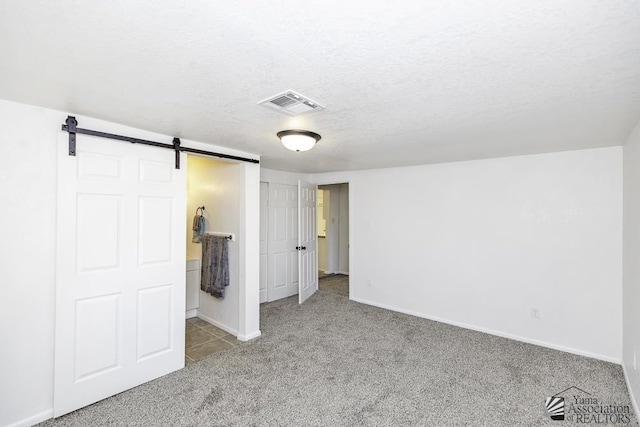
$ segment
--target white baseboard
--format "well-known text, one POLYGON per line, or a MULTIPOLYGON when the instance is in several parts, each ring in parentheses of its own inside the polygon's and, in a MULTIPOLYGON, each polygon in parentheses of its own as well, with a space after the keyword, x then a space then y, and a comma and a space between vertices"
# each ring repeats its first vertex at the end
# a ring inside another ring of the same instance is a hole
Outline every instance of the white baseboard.
POLYGON ((228 326, 203 314, 199 311, 197 313, 197 317, 235 336, 239 335, 238 334, 238 330, 228 326))
POLYGON ((640 404, 634 395, 629 378, 628 372, 624 363, 622 363, 623 372, 628 391, 633 408, 634 412, 636 416, 636 419, 640 419, 640 408, 639 406, 640 404))
POLYGON ((252 339, 254 339, 260 336, 261 336, 261 331, 259 330, 249 334, 240 334, 236 337, 240 341, 248 341, 252 339))
POLYGON ((53 418, 53 408, 52 408, 29 417, 8 425, 5 427, 30 427, 47 420, 53 418))
POLYGON ((421 313, 371 301, 359 298, 354 298, 350 297, 350 300, 361 303, 422 318, 484 333, 544 347, 582 356, 613 363, 620 365, 621 361, 620 359, 563 346, 543 341, 527 338, 473 325, 433 316, 429 316, 421 313))
POLYGON ((197 309, 190 309, 192 310, 187 310, 186 313, 185 318, 187 319, 195 317, 197 317, 197 309))

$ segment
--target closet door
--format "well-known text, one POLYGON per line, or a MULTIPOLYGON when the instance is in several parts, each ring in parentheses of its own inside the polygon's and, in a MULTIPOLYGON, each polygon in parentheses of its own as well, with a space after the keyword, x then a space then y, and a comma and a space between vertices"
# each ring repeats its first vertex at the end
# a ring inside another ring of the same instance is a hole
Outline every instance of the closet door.
POLYGON ((268 183, 264 182, 260 182, 260 226, 259 237, 260 243, 259 256, 260 264, 259 299, 260 303, 267 302, 268 300, 268 291, 267 287, 268 277, 268 240, 269 224, 268 220, 269 216, 268 208, 269 188, 268 183))
POLYGON ((298 253, 299 275, 299 303, 301 304, 318 290, 317 243, 317 217, 316 210, 317 202, 316 198, 317 190, 317 186, 299 180, 298 187, 298 213, 299 235, 298 253))
POLYGON ((61 134, 58 146, 58 183, 55 359, 54 416, 59 416, 184 367, 184 349, 186 205, 186 156, 182 154, 182 169, 175 170, 173 151, 81 135, 77 135, 77 156, 68 156, 68 134, 61 134))
POLYGON ((268 302, 298 294, 298 255, 296 249, 298 242, 298 188, 294 185, 269 183, 268 216, 268 273, 267 288, 268 302))

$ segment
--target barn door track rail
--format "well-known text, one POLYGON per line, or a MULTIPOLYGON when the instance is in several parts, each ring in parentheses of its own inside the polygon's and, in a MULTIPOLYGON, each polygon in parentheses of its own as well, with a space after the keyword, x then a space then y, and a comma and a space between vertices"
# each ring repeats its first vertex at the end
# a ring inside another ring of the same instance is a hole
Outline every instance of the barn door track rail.
POLYGON ((259 160, 220 153, 213 152, 186 147, 181 146, 181 141, 178 137, 173 138, 172 144, 158 142, 92 130, 80 128, 77 127, 78 123, 75 117, 68 116, 65 123, 67 123, 62 125, 62 130, 69 133, 69 156, 76 156, 76 134, 82 134, 139 144, 175 150, 175 168, 180 170, 180 152, 185 152, 215 157, 252 163, 259 163, 259 160))

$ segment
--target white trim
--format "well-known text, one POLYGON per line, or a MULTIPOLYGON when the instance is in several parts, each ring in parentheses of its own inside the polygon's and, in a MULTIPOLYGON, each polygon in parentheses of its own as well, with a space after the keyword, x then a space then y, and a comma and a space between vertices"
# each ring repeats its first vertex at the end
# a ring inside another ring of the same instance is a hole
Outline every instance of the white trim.
POLYGON ((237 326, 238 332, 236 336, 243 335, 259 330, 260 324, 260 268, 254 268, 260 265, 260 244, 259 240, 260 228, 260 165, 245 162, 241 166, 240 182, 244 184, 244 191, 239 200, 240 219, 238 236, 240 244, 239 275, 238 320, 237 326))
POLYGON ((197 309, 189 309, 191 310, 187 310, 185 315, 185 319, 194 318, 192 317, 197 317, 197 309))
POLYGON ((223 330, 235 336, 239 335, 238 334, 238 330, 235 329, 228 326, 205 315, 203 315, 198 309, 197 313, 197 317, 223 330))
POLYGON ((37 414, 23 419, 12 424, 7 425, 6 427, 30 427, 42 422, 53 418, 53 408, 48 409, 37 414))
POLYGON ((351 300, 357 302, 418 317, 468 329, 484 333, 544 347, 608 362, 614 363, 620 365, 621 361, 620 359, 598 354, 563 346, 558 345, 543 341, 526 338, 520 336, 497 331, 491 329, 445 319, 395 307, 390 305, 382 304, 359 298, 350 298, 351 300))
POLYGON ((640 409, 633 393, 633 389, 632 389, 627 370, 625 364, 623 363, 622 365, 624 377, 630 398, 636 417, 640 417, 640 409))
POLYGON ((261 331, 259 330, 249 334, 244 334, 238 335, 237 338, 240 341, 248 341, 252 339, 254 339, 260 336, 261 336, 261 331))

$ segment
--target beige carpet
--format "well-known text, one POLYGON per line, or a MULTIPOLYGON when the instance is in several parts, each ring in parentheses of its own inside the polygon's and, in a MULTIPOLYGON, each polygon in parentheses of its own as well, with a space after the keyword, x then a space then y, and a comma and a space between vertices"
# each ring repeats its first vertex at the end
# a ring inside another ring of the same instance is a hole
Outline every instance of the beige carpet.
MULTIPOLYGON (((630 403, 620 366, 485 334, 352 302, 342 296, 320 291, 302 305, 298 305, 297 296, 263 305, 261 311, 263 336, 251 343, 219 352, 174 373, 45 424, 53 426, 440 426, 458 425, 509 426, 569 425, 573 423, 553 421, 544 413, 545 399, 572 386, 580 388, 565 392, 567 407, 576 393, 596 398, 603 403, 629 408, 630 403)), ((623 425, 637 425, 632 415, 626 414, 630 421, 623 425)))
POLYGON ((349 275, 334 274, 332 275, 327 275, 319 278, 319 291, 331 293, 347 297, 349 296, 349 275))

